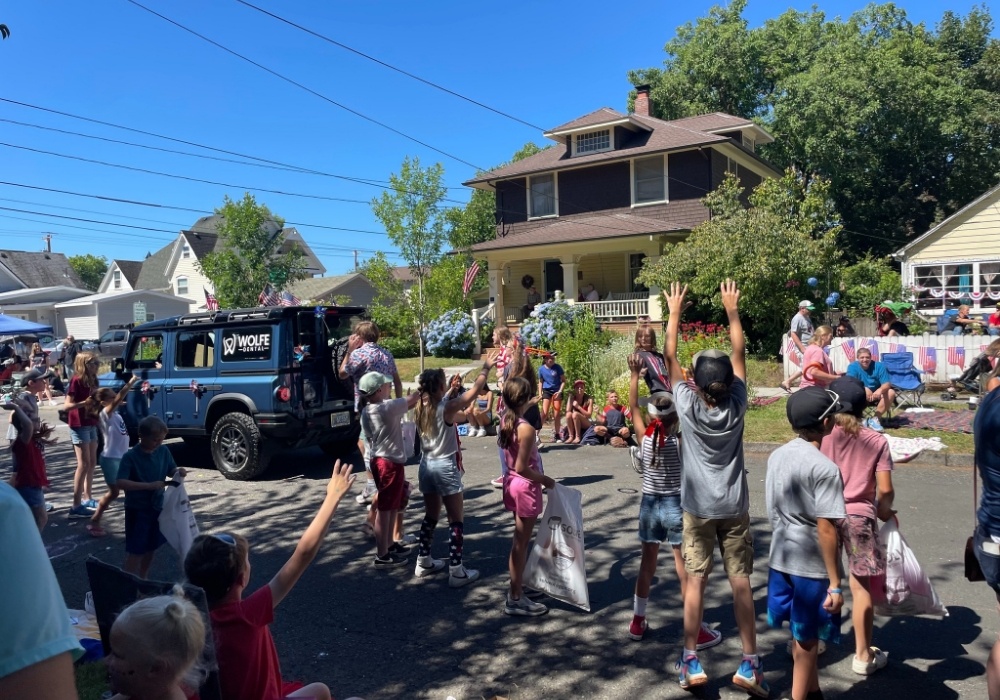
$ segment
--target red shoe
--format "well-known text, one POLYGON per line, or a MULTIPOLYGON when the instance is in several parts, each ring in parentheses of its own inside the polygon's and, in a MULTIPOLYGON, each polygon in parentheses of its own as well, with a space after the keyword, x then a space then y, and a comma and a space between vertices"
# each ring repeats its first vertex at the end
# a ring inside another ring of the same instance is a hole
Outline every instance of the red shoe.
POLYGON ((647 623, 645 617, 643 616, 634 615, 633 619, 629 627, 628 635, 632 640, 641 641, 647 628, 647 623))
POLYGON ((722 642, 722 638, 721 633, 708 627, 704 622, 703 622, 697 638, 696 650, 701 651, 715 646, 722 642))

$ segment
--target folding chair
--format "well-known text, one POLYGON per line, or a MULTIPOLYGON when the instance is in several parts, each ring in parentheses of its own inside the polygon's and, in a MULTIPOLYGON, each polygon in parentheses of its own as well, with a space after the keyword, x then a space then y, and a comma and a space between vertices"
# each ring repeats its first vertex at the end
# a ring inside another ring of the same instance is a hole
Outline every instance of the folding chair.
POLYGON ((925 388, 921 373, 914 367, 913 353, 909 352, 884 353, 881 360, 889 373, 891 387, 896 391, 896 404, 901 408, 908 405, 916 407, 922 407, 922 398, 925 388))

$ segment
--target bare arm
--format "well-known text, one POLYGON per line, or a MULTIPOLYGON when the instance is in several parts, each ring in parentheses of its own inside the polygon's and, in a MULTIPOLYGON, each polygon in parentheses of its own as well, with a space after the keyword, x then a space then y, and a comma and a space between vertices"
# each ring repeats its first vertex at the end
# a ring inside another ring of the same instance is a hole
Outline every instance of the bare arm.
POLYGON ((547 488, 553 488, 555 483, 552 478, 542 474, 530 466, 530 457, 535 444, 535 429, 525 423, 519 423, 517 427, 517 434, 519 442, 519 448, 514 467, 517 474, 534 482, 540 483, 547 488))
MULTIPOLYGON (((839 552, 839 544, 837 528, 834 521, 824 518, 817 518, 817 535, 824 564, 827 570, 829 582, 829 589, 841 589, 841 580, 838 566, 839 552)), ((842 593, 828 593, 823 606, 828 612, 834 613, 839 612, 844 602, 842 593)))
POLYGON ((128 381, 119 392, 111 404, 103 409, 107 415, 111 415, 126 398, 137 381, 139 381, 139 377, 133 374, 128 381))
POLYGON ((894 490, 892 482, 892 471, 879 471, 875 473, 878 497, 878 518, 883 521, 887 521, 897 512, 893 509, 894 501, 894 490))
POLYGON ((33 437, 34 431, 34 427, 31 420, 19 405, 20 399, 13 399, 4 405, 3 408, 12 411, 11 420, 17 430, 17 436, 16 441, 26 444, 30 442, 33 437))
POLYGON ((403 387, 401 379, 398 373, 398 370, 394 370, 393 375, 393 381, 395 396, 397 399, 403 397, 403 387))
POLYGON ((646 427, 644 423, 639 405, 638 386, 639 379, 644 365, 641 357, 636 352, 628 357, 628 364, 630 371, 630 378, 628 398, 629 407, 632 417, 633 426, 637 435, 644 434, 646 427))
POLYGON ((797 331, 790 331, 790 336, 798 350, 800 354, 804 354, 805 348, 797 331))
POLYGON ((342 464, 338 459, 334 466, 332 476, 328 484, 325 498, 317 514, 300 539, 293 554, 269 583, 272 594, 273 604, 275 608, 291 590, 304 572, 313 561, 326 534, 331 521, 342 498, 348 492, 356 477, 351 472, 354 466, 350 463, 342 464))
POLYGON ((8 675, 0 678, 0 696, 6 700, 32 700, 43 696, 49 700, 78 700, 73 664, 71 653, 67 651, 39 662, 8 675))
POLYGON ((738 304, 740 293, 735 282, 728 278, 720 286, 723 305, 727 313, 732 350, 730 355, 733 367, 734 375, 746 382, 745 338, 738 310, 738 304))
POLYGON ((126 491, 155 491, 165 488, 167 482, 161 481, 143 482, 119 478, 116 482, 116 486, 120 489, 126 491))
POLYGON ((452 423, 457 413, 471 405, 486 384, 489 372, 495 364, 488 358, 484 363, 480 371, 474 384, 463 394, 448 401, 449 402, 445 405, 444 416, 445 423, 452 423))
POLYGON ((345 369, 350 359, 352 353, 364 343, 359 336, 353 334, 349 337, 347 351, 338 371, 339 378, 343 380, 352 379, 351 375, 345 369))
POLYGON ((664 292, 669 312, 667 328, 665 336, 664 355, 671 384, 676 385, 684 382, 684 375, 676 356, 677 346, 677 337, 681 316, 684 306, 684 299, 687 292, 687 285, 681 287, 680 283, 674 282, 670 286, 670 292, 664 292))

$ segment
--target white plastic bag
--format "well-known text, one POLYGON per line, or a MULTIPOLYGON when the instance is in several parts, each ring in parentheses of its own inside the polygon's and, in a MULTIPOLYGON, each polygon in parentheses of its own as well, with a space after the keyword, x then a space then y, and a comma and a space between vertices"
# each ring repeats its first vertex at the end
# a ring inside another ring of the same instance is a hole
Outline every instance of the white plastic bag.
POLYGON ((872 578, 872 594, 875 614, 882 616, 904 616, 923 615, 948 616, 948 611, 938 597, 928 577, 919 564, 913 552, 908 545, 899 530, 896 518, 892 518, 881 527, 879 534, 880 546, 885 550, 887 566, 884 582, 881 578, 872 578))
POLYGON ((159 525, 161 532, 166 540, 179 554, 183 561, 193 541, 200 533, 195 516, 190 506, 188 495, 183 484, 183 477, 176 475, 173 480, 177 482, 177 486, 167 486, 163 502, 163 507, 159 516, 159 525))
POLYGON ((411 419, 408 412, 401 420, 402 431, 405 455, 407 460, 411 459, 415 453, 417 436, 416 425, 411 419))
POLYGON ((524 584, 545 593, 553 598, 581 608, 589 612, 590 608, 586 571, 582 509, 582 492, 557 484, 554 489, 549 490, 547 504, 539 524, 538 535, 528 558, 524 574, 524 584))

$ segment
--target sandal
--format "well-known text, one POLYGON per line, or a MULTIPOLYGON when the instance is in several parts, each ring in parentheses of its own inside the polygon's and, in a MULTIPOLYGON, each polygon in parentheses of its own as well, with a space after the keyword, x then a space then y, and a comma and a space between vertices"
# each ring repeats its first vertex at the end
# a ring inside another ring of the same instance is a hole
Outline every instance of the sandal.
POLYGON ((103 537, 107 535, 107 533, 100 524, 96 523, 89 523, 86 527, 87 532, 93 537, 98 538, 103 537))
POLYGON ((785 382, 781 382, 779 386, 783 391, 787 393, 791 393, 791 387, 785 382))

